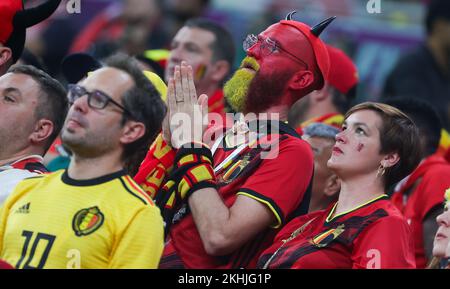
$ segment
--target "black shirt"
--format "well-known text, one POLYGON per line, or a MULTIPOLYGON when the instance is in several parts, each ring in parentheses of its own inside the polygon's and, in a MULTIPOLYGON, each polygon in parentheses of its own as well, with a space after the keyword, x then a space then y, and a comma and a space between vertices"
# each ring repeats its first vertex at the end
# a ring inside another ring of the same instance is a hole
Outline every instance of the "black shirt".
POLYGON ((414 51, 401 57, 397 64, 387 78, 384 89, 384 97, 413 97, 425 100, 435 108, 442 122, 443 127, 450 132, 450 74, 446 75, 438 65, 431 52, 427 46, 422 45, 414 51))

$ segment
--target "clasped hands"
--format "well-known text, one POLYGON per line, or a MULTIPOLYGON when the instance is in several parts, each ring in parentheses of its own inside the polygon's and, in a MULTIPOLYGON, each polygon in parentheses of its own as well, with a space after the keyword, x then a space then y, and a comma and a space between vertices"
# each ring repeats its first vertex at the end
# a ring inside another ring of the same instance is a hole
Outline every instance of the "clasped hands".
POLYGON ((201 143, 203 135, 208 122, 207 118, 208 108, 208 97, 205 93, 197 97, 196 89, 194 84, 192 67, 187 65, 187 63, 183 61, 180 66, 176 66, 174 72, 174 76, 170 78, 168 82, 167 99, 168 110, 163 123, 163 136, 166 142, 174 148, 177 149, 186 144, 193 143, 201 143))

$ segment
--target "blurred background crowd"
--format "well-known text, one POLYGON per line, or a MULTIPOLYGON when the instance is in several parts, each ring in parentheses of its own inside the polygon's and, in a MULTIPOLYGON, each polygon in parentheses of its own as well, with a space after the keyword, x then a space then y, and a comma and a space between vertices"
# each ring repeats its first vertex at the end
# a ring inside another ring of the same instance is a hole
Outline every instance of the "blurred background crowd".
MULTIPOLYGON (((427 1, 379 0, 380 13, 369 13, 367 9, 368 1, 356 0, 251 0, 245 1, 230 0, 81 0, 79 13, 67 13, 67 5, 60 5, 59 9, 51 18, 37 26, 30 28, 27 34, 26 48, 41 59, 52 76, 59 76, 60 62, 67 54, 77 52, 88 52, 101 59, 120 49, 133 55, 143 54, 147 49, 168 49, 172 38, 187 19, 200 16, 217 21, 229 30, 237 43, 241 43, 247 34, 253 33, 257 34, 270 24, 280 20, 291 10, 299 11, 296 17, 305 23, 312 24, 330 15, 336 15, 339 19, 321 36, 326 42, 343 50, 353 59, 358 69, 360 82, 357 93, 357 101, 376 100, 382 95, 385 81, 400 55, 416 47, 426 37, 426 29, 424 23, 427 1)), ((244 56, 244 51, 237 45, 235 64, 236 67, 244 56)), ((37 0, 30 0, 26 5, 34 6, 37 0)))
MULTIPOLYGON (((259 42, 259 54, 265 57, 279 48, 307 66, 307 57, 301 59, 267 37, 255 37, 272 24, 284 18, 289 11, 298 11, 294 19, 312 26, 333 15, 338 17, 320 37, 326 44, 330 69, 322 89, 298 95, 301 100, 292 105, 287 118, 289 123, 310 144, 314 154, 314 173, 309 212, 323 209, 331 204, 343 191, 337 177, 327 167, 334 141, 340 142, 338 136, 345 113, 351 106, 366 101, 383 102, 398 108, 409 116, 417 126, 420 136, 400 144, 401 151, 409 146, 417 150, 417 169, 406 178, 401 177, 384 188, 414 231, 416 263, 418 268, 424 268, 433 257, 444 255, 432 254, 434 237, 438 227, 445 223, 436 217, 442 213, 443 192, 449 188, 450 172, 450 49, 450 2, 419 0, 246 0, 64 0, 52 17, 28 29, 24 52, 20 61, 40 68, 64 84, 75 83, 104 64, 103 60, 119 52, 134 56, 139 60, 139 69, 154 71, 161 79, 148 76, 165 101, 166 89, 162 79, 166 81, 174 74, 174 66, 185 60, 191 65, 197 94, 207 94, 209 112, 215 112, 222 117, 223 112, 244 111, 229 100, 222 102, 224 94, 228 96, 226 84, 222 91, 223 82, 241 65, 245 69, 258 71, 248 58, 241 63, 244 56, 253 56, 251 48, 259 42), (205 18, 219 24, 230 32, 232 40, 225 29, 198 18, 205 18), (66 56, 83 53, 78 59, 66 56)), ((254 111, 266 111, 259 104, 270 104, 270 97, 277 96, 277 88, 286 81, 273 76, 257 83, 257 97, 251 98, 254 111)), ((154 152, 145 145, 124 165, 139 185, 146 184, 149 174, 141 175, 142 159, 154 152)), ((48 153, 45 165, 52 171, 68 166, 70 152, 57 140, 48 153), (47 163, 59 154, 58 163, 47 163)), ((69 96, 87 95, 90 108, 92 96, 80 87, 71 86, 69 96)), ((310 30, 316 37, 334 19, 330 18, 310 30)), ((275 66, 269 63, 281 76, 287 62, 277 62, 275 66)), ((382 131, 381 141, 389 141, 402 134, 391 135, 382 131)), ((45 2, 40 0, 24 1, 27 8, 45 2)), ((309 64, 321 66, 323 60, 314 49, 316 61, 309 64)), ((384 175, 386 167, 381 163, 375 178, 384 175)), ((147 192, 153 198, 158 190, 152 187, 147 192)), ((98 103, 96 109, 104 109, 107 103, 98 103)), ((308 50, 309 46, 298 46, 297 50, 308 50)), ((414 153, 409 153, 407 160, 414 160, 414 153)), ((165 176, 161 173, 157 180, 161 183, 165 176)), ((108 89, 113 87, 118 83, 108 83, 108 89)), ((292 93, 290 86, 285 92, 292 93)))

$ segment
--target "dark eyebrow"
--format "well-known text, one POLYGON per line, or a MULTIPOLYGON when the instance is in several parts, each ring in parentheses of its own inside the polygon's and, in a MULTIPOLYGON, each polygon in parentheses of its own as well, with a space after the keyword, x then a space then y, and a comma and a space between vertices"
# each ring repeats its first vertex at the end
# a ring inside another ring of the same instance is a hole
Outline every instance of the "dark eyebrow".
POLYGON ((370 130, 368 126, 364 123, 358 122, 356 122, 352 125, 357 126, 363 126, 367 129, 370 130))
POLYGON ((201 50, 201 47, 196 43, 192 41, 187 41, 189 42, 185 42, 184 45, 186 47, 191 49, 193 48, 197 50, 201 50))
POLYGON ((9 87, 3 90, 4 93, 16 93, 19 95, 17 96, 22 96, 22 95, 21 91, 17 88, 11 87, 9 87))
MULTIPOLYGON (((362 126, 369 132, 371 131, 369 127, 364 123, 360 122, 356 122, 351 124, 354 126, 362 126)), ((342 124, 342 126, 348 126, 347 122, 345 120, 342 124)))
POLYGON ((84 89, 86 93, 91 93, 98 92, 108 97, 109 98, 111 98, 108 93, 104 92, 104 91, 99 89, 95 89, 95 88, 91 90, 89 90, 85 87, 81 85, 77 85, 81 88, 84 89))

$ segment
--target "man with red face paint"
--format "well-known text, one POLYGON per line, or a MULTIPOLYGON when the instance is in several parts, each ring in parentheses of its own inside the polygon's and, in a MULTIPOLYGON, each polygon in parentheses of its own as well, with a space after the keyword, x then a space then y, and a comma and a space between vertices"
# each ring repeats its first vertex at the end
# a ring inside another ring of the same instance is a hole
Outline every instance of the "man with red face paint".
MULTIPOLYGON (((240 67, 224 87, 225 96, 234 110, 244 114, 244 121, 236 122, 232 129, 218 133, 210 146, 203 143, 202 136, 186 134, 179 138, 175 137, 177 126, 167 125, 163 129, 165 139, 161 136, 149 152, 135 179, 150 192, 160 185, 154 180, 160 180, 160 176, 166 174, 165 183, 155 196, 156 202, 161 209, 166 225, 167 242, 159 268, 254 268, 260 252, 269 245, 279 228, 294 216, 305 214, 308 210, 313 169, 313 154, 308 144, 286 123, 289 107, 299 98, 322 86, 329 69, 328 53, 325 46, 318 36, 334 17, 328 19, 312 28, 300 22, 293 20, 291 12, 284 20, 271 26, 257 36, 249 35, 243 44, 247 54, 240 67)), ((192 116, 206 113, 206 95, 196 96, 192 68, 183 63, 175 68, 174 77, 169 80, 168 93, 169 112, 166 123, 179 112, 192 116), (202 110, 194 107, 198 102, 202 110)), ((202 123, 191 121, 194 130, 203 130, 202 123)))

